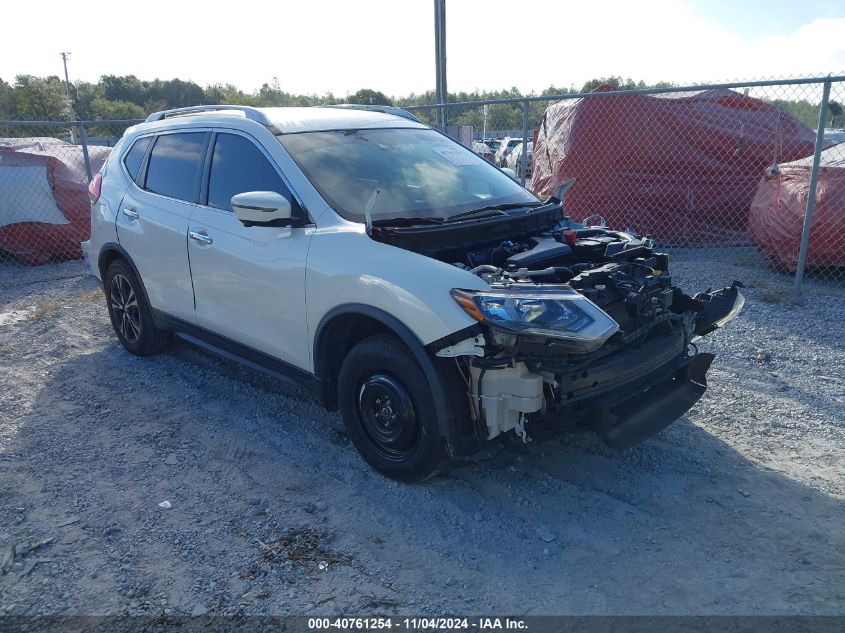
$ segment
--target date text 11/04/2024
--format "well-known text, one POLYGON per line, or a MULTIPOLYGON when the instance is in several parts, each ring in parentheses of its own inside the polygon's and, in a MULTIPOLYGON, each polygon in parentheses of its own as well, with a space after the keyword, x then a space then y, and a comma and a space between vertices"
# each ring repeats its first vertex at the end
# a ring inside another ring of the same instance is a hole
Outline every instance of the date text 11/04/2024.
POLYGON ((520 619, 495 617, 483 618, 459 618, 437 617, 404 618, 396 619, 387 617, 355 618, 309 618, 307 627, 311 630, 354 630, 361 631, 399 629, 410 631, 429 630, 437 631, 448 630, 527 630, 526 621, 520 619))

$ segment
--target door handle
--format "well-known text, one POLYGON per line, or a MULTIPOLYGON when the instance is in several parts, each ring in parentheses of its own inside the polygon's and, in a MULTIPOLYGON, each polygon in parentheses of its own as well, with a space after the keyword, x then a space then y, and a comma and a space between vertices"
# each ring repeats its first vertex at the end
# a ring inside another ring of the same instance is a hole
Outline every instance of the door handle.
POLYGON ((199 243, 204 245, 208 245, 213 243, 213 239, 205 232, 189 231, 189 237, 199 243))
POLYGON ((124 207, 122 211, 125 217, 131 220, 135 220, 139 218, 139 214, 134 208, 128 207, 124 207))

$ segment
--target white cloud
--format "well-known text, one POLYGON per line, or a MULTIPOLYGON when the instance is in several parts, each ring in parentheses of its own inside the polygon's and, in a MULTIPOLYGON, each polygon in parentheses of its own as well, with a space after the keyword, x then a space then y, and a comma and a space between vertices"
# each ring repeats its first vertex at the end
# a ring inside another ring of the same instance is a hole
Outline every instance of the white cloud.
MULTIPOLYGON (((71 79, 96 80, 101 74, 134 74, 144 79, 180 77, 201 83, 228 82, 251 91, 276 75, 285 91, 345 94, 366 86, 392 94, 425 91, 434 85, 433 8, 430 0, 297 1, 258 3, 197 3, 151 0, 140 5, 90 0, 83 10, 62 1, 45 10, 40 3, 1 2, 6 24, 0 44, 0 77, 10 82, 16 74, 61 74, 60 50, 71 50, 71 79)), ((845 65, 845 17, 820 19, 799 26, 790 34, 745 40, 729 29, 699 15, 681 0, 570 2, 531 0, 449 0, 447 7, 449 88, 466 90, 517 87, 524 91, 580 84, 589 78, 614 74, 650 82, 661 80, 684 82, 843 72, 845 65)))
MULTIPOLYGON (((523 48, 512 38, 504 46, 500 37, 492 49, 499 52, 481 56, 456 42, 459 36, 453 29, 450 34, 450 87, 463 89, 516 86, 524 90, 540 90, 551 84, 559 86, 580 85, 590 78, 615 75, 651 82, 662 80, 688 83, 845 72, 845 18, 819 19, 805 25, 796 25, 795 31, 789 35, 744 40, 726 27, 700 16, 689 6, 678 0, 656 0, 649 2, 604 1, 600 3, 552 3, 524 0, 519 5, 531 24, 544 25, 536 29, 524 29, 530 38, 523 48)), ((454 18, 448 24, 454 29, 457 21, 468 22, 473 7, 461 2, 449 5, 454 18)), ((486 12, 507 15, 514 3, 501 0, 486 2, 486 12)), ((513 27, 510 31, 515 34, 521 30, 513 27)))

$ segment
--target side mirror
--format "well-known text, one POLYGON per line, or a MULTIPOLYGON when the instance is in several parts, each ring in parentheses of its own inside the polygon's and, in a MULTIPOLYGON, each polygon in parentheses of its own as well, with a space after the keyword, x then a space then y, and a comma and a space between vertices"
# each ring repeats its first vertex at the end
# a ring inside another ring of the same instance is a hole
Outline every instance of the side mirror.
POLYGON ((290 222, 292 215, 291 203, 280 193, 264 191, 254 191, 237 194, 231 198, 231 205, 236 216, 245 226, 260 225, 284 225, 290 222))
POLYGON ((518 180, 516 173, 513 169, 505 167, 501 167, 500 170, 514 180, 518 180))

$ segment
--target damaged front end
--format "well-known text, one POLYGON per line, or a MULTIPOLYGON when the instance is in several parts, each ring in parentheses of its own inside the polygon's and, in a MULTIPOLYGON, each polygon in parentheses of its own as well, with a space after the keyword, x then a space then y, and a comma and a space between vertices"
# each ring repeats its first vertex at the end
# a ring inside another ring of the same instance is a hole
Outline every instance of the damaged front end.
POLYGON ((589 226, 566 219, 557 200, 548 204, 518 215, 429 228, 415 227, 381 231, 375 238, 458 265, 483 279, 490 289, 480 290, 453 289, 452 298, 479 324, 465 338, 432 350, 440 357, 455 357, 465 377, 476 435, 487 439, 518 436, 524 441, 564 432, 595 431, 612 447, 626 448, 656 433, 687 412, 702 397, 713 355, 699 352, 694 343, 737 315, 744 303, 738 284, 689 296, 672 283, 668 254, 657 252, 653 240, 599 226, 589 226))
POLYGON ((622 268, 603 277, 597 292, 590 300, 578 291, 585 278, 574 277, 571 285, 502 284, 490 292, 453 291, 456 301, 485 327, 483 354, 467 360, 470 392, 475 415, 484 422, 488 439, 512 431, 523 439, 567 431, 594 430, 613 448, 626 448, 656 433, 688 411, 706 390, 706 375, 714 356, 697 351, 693 341, 721 326, 740 311, 743 301, 738 285, 689 297, 672 284, 666 271, 647 273, 636 283, 622 268), (661 282, 646 290, 650 280, 659 277, 661 282))

